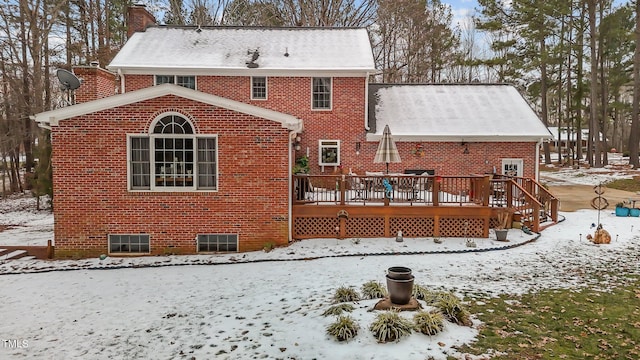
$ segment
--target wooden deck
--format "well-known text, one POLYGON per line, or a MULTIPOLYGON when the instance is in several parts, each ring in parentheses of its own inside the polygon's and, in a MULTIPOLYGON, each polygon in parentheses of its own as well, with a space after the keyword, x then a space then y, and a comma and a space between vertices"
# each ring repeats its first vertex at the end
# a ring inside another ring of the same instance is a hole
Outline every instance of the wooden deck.
POLYGON ((557 223, 558 200, 543 187, 533 179, 485 175, 471 176, 443 176, 399 175, 385 175, 353 176, 347 175, 293 175, 293 239, 328 237, 342 238, 353 237, 393 237, 400 231, 407 237, 489 237, 489 230, 497 225, 497 212, 508 210, 515 218, 535 232, 540 231, 542 223, 557 223))

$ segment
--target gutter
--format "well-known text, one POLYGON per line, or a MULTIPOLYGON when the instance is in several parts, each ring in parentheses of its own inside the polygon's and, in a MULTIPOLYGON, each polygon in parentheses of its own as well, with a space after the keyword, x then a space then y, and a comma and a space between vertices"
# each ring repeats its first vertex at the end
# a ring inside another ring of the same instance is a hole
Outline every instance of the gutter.
POLYGON ((540 147, 543 143, 543 139, 541 137, 536 144, 535 153, 535 171, 534 169, 535 180, 539 182, 540 180, 539 176, 540 168, 540 147))
POLYGON ((30 120, 37 122, 37 126, 41 128, 43 128, 50 131, 52 130, 50 123, 38 122, 37 121, 35 115, 31 115, 29 116, 30 120))
POLYGON ((293 189, 292 175, 293 163, 293 157, 294 151, 293 142, 296 137, 298 133, 294 131, 289 131, 288 162, 288 197, 287 195, 288 203, 288 243, 293 242, 292 233, 292 228, 293 224, 292 219, 293 189))
POLYGON ((365 98, 364 96, 365 101, 364 108, 365 106, 364 127, 366 131, 369 131, 370 129, 368 121, 369 119, 368 113, 369 107, 369 98, 368 100, 369 94, 369 86, 368 79, 370 75, 370 72, 366 72, 365 85, 365 98))
POLYGON ((118 68, 117 73, 120 79, 120 92, 121 94, 125 93, 125 86, 124 75, 121 68, 118 68))

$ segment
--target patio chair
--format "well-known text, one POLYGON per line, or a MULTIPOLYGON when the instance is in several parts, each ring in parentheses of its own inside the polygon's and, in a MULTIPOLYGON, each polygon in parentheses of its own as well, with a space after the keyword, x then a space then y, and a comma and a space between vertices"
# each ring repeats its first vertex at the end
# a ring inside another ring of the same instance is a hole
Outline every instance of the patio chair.
POLYGON ((365 180, 366 190, 371 193, 370 199, 375 199, 384 198, 384 193, 385 189, 382 182, 382 176, 385 174, 381 172, 365 172, 366 177, 365 180), (378 193, 380 193, 380 197, 377 196, 378 193))
POLYGON ((350 189, 355 192, 355 196, 350 199, 352 200, 357 200, 366 199, 365 191, 366 189, 365 183, 360 179, 357 174, 350 172, 349 175, 349 181, 350 189))
POLYGON ((426 171, 421 174, 415 176, 415 181, 413 187, 414 197, 414 201, 427 201, 428 198, 430 198, 429 194, 431 191, 433 183, 432 178, 428 177, 433 173, 426 171))
POLYGON ((316 184, 312 183, 311 178, 312 177, 306 176, 302 177, 299 177, 294 185, 295 189, 296 196, 296 200, 300 201, 309 202, 335 201, 336 194, 336 189, 329 189, 321 187, 316 184))

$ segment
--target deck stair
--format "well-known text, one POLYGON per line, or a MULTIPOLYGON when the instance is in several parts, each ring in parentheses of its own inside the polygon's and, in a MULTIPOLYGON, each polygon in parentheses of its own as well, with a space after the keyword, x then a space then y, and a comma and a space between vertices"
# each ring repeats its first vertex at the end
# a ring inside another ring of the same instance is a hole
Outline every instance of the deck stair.
POLYGON ((11 251, 6 249, 0 249, 0 260, 15 260, 23 257, 28 256, 28 254, 26 250, 15 250, 11 251))
POLYGON ((11 260, 20 260, 43 259, 48 259, 52 258, 53 252, 53 246, 4 246, 0 246, 0 262, 11 260))

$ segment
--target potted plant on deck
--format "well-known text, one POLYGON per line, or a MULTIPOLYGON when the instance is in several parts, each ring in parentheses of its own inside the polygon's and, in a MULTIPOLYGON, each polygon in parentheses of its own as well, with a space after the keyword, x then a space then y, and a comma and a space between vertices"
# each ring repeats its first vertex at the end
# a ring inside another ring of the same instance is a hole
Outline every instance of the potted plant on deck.
MULTIPOLYGON (((296 200, 306 200, 306 193, 312 190, 309 178, 306 177, 295 178, 296 200)), ((307 156, 302 156, 296 159, 295 164, 292 169, 293 174, 309 174, 309 166, 308 162, 309 160, 307 156)))
POLYGON ((292 172, 295 174, 308 174, 309 172, 309 161, 308 157, 304 155, 296 159, 295 164, 293 167, 292 172))

